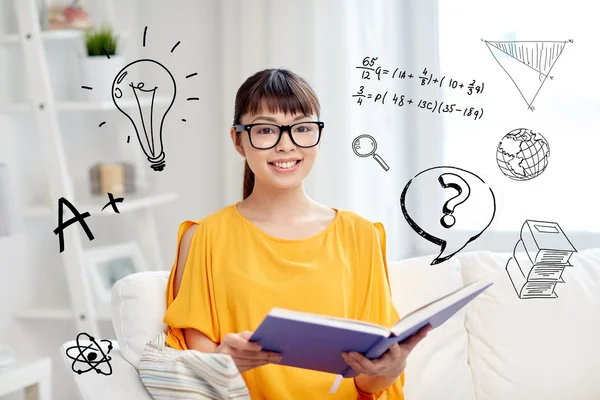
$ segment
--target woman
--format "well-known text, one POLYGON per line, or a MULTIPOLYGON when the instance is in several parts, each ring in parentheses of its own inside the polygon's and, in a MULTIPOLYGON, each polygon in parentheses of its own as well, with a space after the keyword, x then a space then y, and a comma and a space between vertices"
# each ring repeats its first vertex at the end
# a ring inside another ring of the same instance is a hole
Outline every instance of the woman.
POLYGON ((392 326, 399 318, 392 301, 387 272, 384 228, 353 213, 320 205, 306 195, 302 182, 315 164, 324 123, 319 121, 320 105, 315 93, 301 77, 285 69, 268 69, 257 73, 246 80, 237 92, 233 125, 230 134, 236 150, 246 161, 244 175, 243 200, 197 221, 186 221, 181 224, 178 235, 178 253, 168 282, 167 311, 164 320, 168 327, 167 345, 173 348, 230 354, 242 374, 253 399, 315 399, 325 397, 333 399, 403 399, 404 368, 408 354, 427 332, 426 328, 402 344, 394 346, 378 360, 369 360, 358 354, 343 355, 346 362, 361 374, 353 379, 343 379, 335 395, 327 394, 333 382, 331 374, 277 365, 280 355, 260 350, 260 345, 247 341, 268 312, 275 307, 367 321, 386 326, 392 326))

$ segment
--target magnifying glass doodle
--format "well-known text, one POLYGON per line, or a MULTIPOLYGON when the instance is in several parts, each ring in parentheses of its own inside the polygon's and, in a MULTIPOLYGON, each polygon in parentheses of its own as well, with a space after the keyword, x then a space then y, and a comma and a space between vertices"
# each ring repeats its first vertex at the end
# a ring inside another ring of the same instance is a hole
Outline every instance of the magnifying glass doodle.
POLYGON ((389 171, 389 167, 379 155, 375 153, 377 146, 376 140, 371 136, 366 134, 362 134, 355 138, 352 143, 352 147, 355 154, 360 157, 367 157, 372 156, 380 165, 385 171, 389 171))

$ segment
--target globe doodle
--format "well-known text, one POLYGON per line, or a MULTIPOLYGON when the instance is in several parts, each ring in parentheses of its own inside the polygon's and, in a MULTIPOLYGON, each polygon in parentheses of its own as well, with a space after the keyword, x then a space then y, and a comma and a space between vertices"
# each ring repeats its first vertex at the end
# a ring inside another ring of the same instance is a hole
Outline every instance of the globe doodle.
POLYGON ((76 339, 76 345, 66 349, 66 354, 69 359, 74 360, 71 366, 72 371, 80 375, 83 373, 95 370, 97 374, 108 375, 112 375, 112 367, 109 362, 112 358, 108 355, 113 347, 110 340, 102 340, 99 342, 108 342, 108 348, 106 353, 95 339, 95 338, 84 332, 81 332, 76 339), (80 336, 87 336, 87 341, 91 343, 83 348, 80 344, 80 336), (75 367, 76 362, 85 364, 88 368, 84 370, 75 367), (108 367, 108 372, 103 371, 101 368, 96 368, 102 364, 106 364, 108 367), (76 352, 75 356, 71 356, 70 352, 76 352))
POLYGON ((526 181, 534 178, 543 173, 548 164, 548 159, 550 154, 549 145, 546 139, 539 133, 534 132, 529 129, 520 128, 511 131, 503 137, 498 146, 497 151, 497 163, 502 173, 508 178, 519 181, 526 181))

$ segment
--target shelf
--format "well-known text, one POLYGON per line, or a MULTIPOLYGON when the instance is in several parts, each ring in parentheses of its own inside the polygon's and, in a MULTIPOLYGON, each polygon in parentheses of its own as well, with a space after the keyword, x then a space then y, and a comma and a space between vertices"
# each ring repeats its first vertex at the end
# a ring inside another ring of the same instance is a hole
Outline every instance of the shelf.
MULTIPOLYGON (((42 40, 47 41, 72 40, 81 38, 83 34, 82 30, 70 29, 66 29, 64 30, 54 30, 42 31, 41 34, 42 40)), ((0 44, 19 44, 21 39, 20 34, 5 34, 0 37, 0 44)))
MULTIPOLYGON (((75 101, 57 102, 55 105, 57 111, 65 112, 82 111, 118 110, 112 100, 107 100, 105 101, 75 101)), ((31 104, 27 103, 5 103, 0 105, 0 112, 11 112, 9 113, 30 111, 33 109, 31 104)), ((128 100, 119 102, 120 107, 129 109, 139 106, 136 100, 128 100)), ((154 102, 157 105, 169 104, 172 99, 168 97, 157 97, 154 102)), ((151 106, 151 100, 141 100, 140 105, 143 109, 151 106)))
MULTIPOLYGON (((179 196, 175 193, 141 196, 124 194, 119 196, 115 196, 115 198, 121 197, 125 198, 122 203, 117 203, 117 208, 120 213, 131 212, 154 206, 168 203, 177 200, 179 196)), ((84 198, 76 201, 68 200, 75 206, 80 213, 89 212, 93 216, 100 216, 113 215, 117 214, 110 205, 102 211, 102 209, 108 202, 108 196, 99 196, 95 197, 84 198)), ((52 217, 54 213, 51 207, 57 206, 26 206, 22 208, 24 217, 29 218, 52 217)))
MULTIPOLYGON (((15 318, 30 320, 52 320, 67 321, 74 320, 75 316, 72 310, 68 308, 61 308, 57 307, 55 308, 30 308, 21 310, 14 313, 15 318)), ((102 308, 96 308, 96 320, 103 321, 112 321, 112 319, 109 311, 102 308)))
MULTIPOLYGON (((41 32, 41 37, 43 41, 47 42, 58 41, 75 40, 83 38, 84 31, 80 29, 65 29, 63 30, 46 30, 41 32)), ((19 34, 5 34, 0 36, 0 44, 9 45, 17 45, 21 42, 21 38, 19 34)), ((119 34, 119 38, 127 38, 129 33, 125 32, 119 34)))

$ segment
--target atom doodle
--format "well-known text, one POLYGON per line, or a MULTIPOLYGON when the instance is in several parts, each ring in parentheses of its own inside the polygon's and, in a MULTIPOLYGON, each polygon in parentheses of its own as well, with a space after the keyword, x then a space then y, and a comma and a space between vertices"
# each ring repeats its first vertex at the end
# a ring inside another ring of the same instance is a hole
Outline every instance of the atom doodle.
POLYGON ((99 374, 107 375, 107 376, 112 374, 112 367, 109 362, 112 358, 108 355, 113 347, 111 341, 103 339, 99 342, 108 342, 108 350, 105 352, 95 338, 84 332, 81 332, 76 339, 77 345, 67 348, 66 354, 69 359, 73 360, 72 367, 73 372, 80 374, 94 370, 99 374), (74 365, 78 362, 85 363, 90 368, 86 370, 76 369, 74 365), (80 336, 87 336, 87 340, 91 343, 85 347, 80 346, 80 336), (100 364, 104 363, 108 366, 109 372, 107 373, 100 368, 95 368, 100 364), (70 354, 70 351, 79 352, 75 357, 70 354), (83 354, 88 350, 90 350, 87 354, 83 354), (99 353, 101 356, 99 359, 99 353))

